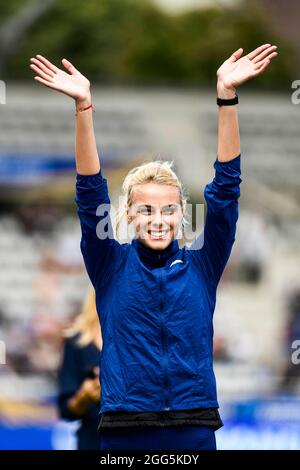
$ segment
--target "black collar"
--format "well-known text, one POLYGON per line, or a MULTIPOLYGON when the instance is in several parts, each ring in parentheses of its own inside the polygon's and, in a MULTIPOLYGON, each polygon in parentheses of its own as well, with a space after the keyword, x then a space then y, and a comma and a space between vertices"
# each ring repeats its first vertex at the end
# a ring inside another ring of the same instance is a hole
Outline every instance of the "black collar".
POLYGON ((139 256, 143 263, 149 267, 161 267, 165 266, 166 262, 172 257, 179 251, 179 244, 177 239, 171 241, 171 242, 165 249, 161 250, 155 250, 151 248, 146 246, 142 243, 136 238, 132 239, 132 244, 137 251, 139 256))

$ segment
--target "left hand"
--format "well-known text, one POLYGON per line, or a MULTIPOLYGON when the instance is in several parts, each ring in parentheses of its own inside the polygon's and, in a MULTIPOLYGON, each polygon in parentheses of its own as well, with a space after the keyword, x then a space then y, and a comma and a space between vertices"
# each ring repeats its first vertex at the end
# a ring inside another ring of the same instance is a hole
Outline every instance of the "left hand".
POLYGON ((101 393, 101 387, 99 379, 99 369, 97 366, 95 369, 94 367, 95 378, 93 379, 89 378, 85 379, 80 388, 82 400, 88 403, 89 404, 94 402, 97 403, 100 401, 101 393))
POLYGON ((261 74, 268 66, 273 58, 277 56, 277 51, 276 53, 277 46, 268 44, 264 44, 243 57, 242 58, 243 51, 242 47, 232 54, 231 57, 222 64, 217 71, 218 87, 232 95, 234 96, 236 88, 248 80, 261 74))

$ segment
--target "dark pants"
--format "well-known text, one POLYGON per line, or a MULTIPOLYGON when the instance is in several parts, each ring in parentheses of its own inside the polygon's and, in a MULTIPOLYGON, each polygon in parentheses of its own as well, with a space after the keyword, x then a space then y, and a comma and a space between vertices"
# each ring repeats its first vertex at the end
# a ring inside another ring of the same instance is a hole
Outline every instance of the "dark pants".
POLYGON ((183 425, 178 426, 154 427, 155 426, 143 427, 133 427, 102 429, 100 433, 100 449, 103 450, 196 450, 216 450, 216 446, 215 433, 213 429, 205 426, 183 425))

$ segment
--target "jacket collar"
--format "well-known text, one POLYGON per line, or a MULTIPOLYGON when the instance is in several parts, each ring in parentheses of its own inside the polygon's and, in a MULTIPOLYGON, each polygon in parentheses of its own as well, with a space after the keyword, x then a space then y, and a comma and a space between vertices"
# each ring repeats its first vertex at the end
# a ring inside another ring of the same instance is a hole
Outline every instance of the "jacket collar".
POLYGON ((149 267, 161 267, 165 266, 166 262, 172 257, 179 251, 179 244, 177 239, 172 240, 170 244, 166 248, 162 250, 155 250, 151 248, 146 246, 142 243, 135 237, 132 241, 132 245, 135 247, 142 262, 149 267))

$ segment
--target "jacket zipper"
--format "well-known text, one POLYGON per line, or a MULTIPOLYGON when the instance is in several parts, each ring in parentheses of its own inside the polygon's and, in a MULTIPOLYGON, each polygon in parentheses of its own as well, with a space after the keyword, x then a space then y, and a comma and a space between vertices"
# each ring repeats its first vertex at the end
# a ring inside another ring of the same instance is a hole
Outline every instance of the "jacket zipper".
POLYGON ((164 376, 165 397, 164 404, 164 410, 166 411, 170 410, 169 397, 168 379, 167 366, 167 346, 165 330, 164 322, 163 305, 163 296, 162 287, 163 273, 161 269, 160 276, 160 301, 161 323, 161 336, 163 351, 162 361, 164 376))

